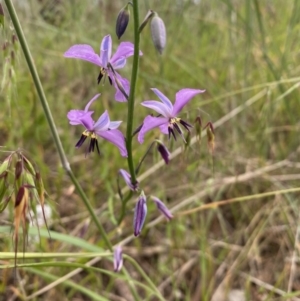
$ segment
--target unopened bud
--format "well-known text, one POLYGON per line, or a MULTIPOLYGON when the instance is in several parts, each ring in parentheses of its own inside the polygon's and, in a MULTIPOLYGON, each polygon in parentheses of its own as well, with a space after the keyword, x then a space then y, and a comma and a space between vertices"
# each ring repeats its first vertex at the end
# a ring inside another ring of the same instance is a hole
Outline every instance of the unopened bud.
POLYGON ((208 144, 209 149, 211 153, 213 153, 215 146, 215 138, 213 124, 210 122, 208 122, 205 128, 206 128, 208 144))
POLYGON ((152 18, 151 23, 151 33, 153 44, 160 54, 162 54, 166 44, 166 29, 163 21, 157 14, 152 18))
POLYGON ((202 127, 202 121, 200 116, 197 116, 195 120, 195 130, 198 137, 201 137, 202 127))
POLYGON ((16 35, 14 33, 12 36, 12 44, 14 44, 18 42, 18 39, 16 35))
POLYGON ((14 67, 15 61, 15 52, 12 50, 10 54, 11 62, 11 63, 14 67))
POLYGON ((118 38, 119 40, 124 33, 125 33, 128 23, 129 23, 130 15, 129 5, 128 4, 123 8, 122 8, 118 15, 116 25, 116 34, 118 38))
POLYGON ((123 265, 123 261, 122 250, 121 246, 117 246, 114 251, 114 262, 113 260, 114 266, 114 270, 115 272, 119 272, 121 269, 123 265))
POLYGON ((8 52, 9 43, 6 41, 5 41, 2 46, 2 48, 4 56, 5 58, 7 56, 8 52))
POLYGON ((144 224, 146 218, 147 212, 146 196, 145 195, 143 191, 142 192, 140 195, 135 207, 134 218, 134 236, 138 236, 140 234, 144 224))
POLYGON ((159 140, 156 140, 157 144, 157 149, 161 156, 167 165, 169 163, 169 159, 170 153, 166 146, 159 140))

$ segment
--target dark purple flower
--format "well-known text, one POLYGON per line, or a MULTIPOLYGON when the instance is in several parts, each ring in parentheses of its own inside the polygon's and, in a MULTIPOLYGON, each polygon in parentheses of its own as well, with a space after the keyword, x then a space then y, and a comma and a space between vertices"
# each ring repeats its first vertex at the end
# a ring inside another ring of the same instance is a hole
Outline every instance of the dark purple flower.
POLYGON ((122 121, 110 121, 110 119, 107 111, 105 111, 95 123, 91 116, 93 112, 88 110, 91 103, 100 95, 96 95, 88 104, 84 110, 72 110, 67 114, 70 124, 74 125, 78 125, 80 124, 84 126, 86 130, 82 134, 80 139, 76 145, 77 148, 81 146, 88 137, 90 138, 90 142, 88 150, 89 153, 95 151, 95 146, 99 154, 100 152, 97 137, 98 136, 107 140, 117 146, 122 156, 127 157, 127 151, 125 143, 125 139, 122 133, 117 129, 122 121))
POLYGON ((113 260, 114 266, 114 270, 115 272, 119 272, 121 269, 123 265, 122 249, 121 246, 117 246, 114 250, 114 262, 113 260))
POLYGON ((145 133, 159 126, 161 132, 169 135, 169 139, 172 135, 176 141, 176 138, 174 128, 180 135, 184 139, 182 130, 180 126, 181 125, 187 130, 189 131, 189 127, 193 127, 192 126, 177 116, 183 108, 190 100, 191 98, 200 93, 202 93, 206 90, 188 89, 182 89, 176 93, 176 99, 174 105, 171 102, 166 96, 157 89, 153 88, 153 92, 157 95, 161 102, 152 100, 145 101, 141 103, 144 106, 152 109, 159 113, 163 117, 155 117, 148 115, 144 120, 143 125, 139 133, 138 137, 138 141, 143 144, 144 138, 145 133))
POLYGON ((139 197, 138 202, 136 203, 134 215, 134 236, 138 236, 140 234, 144 224, 146 218, 147 212, 146 196, 145 195, 143 191, 139 197))
POLYGON ((172 213, 170 211, 162 201, 156 197, 152 196, 151 197, 151 198, 155 203, 158 209, 167 219, 167 220, 171 220, 173 217, 172 213))
POLYGON ((138 187, 138 182, 134 184, 133 185, 131 181, 131 177, 130 175, 126 170, 122 169, 120 169, 119 172, 124 179, 127 185, 131 190, 136 191, 137 191, 138 187))
MULTIPOLYGON (((116 71, 112 72, 111 67, 115 70, 123 68, 126 64, 126 59, 133 55, 134 49, 134 45, 130 42, 122 42, 113 56, 111 55, 112 49, 112 43, 111 36, 107 34, 103 39, 101 43, 100 50, 100 55, 98 55, 90 45, 84 44, 78 44, 71 47, 64 53, 64 56, 70 58, 75 58, 87 61, 100 67, 100 72, 98 78, 98 83, 101 81, 102 77, 107 76, 110 82, 116 89, 115 100, 122 102, 128 101, 118 87, 115 77, 123 87, 127 95, 129 95, 129 91, 130 85, 128 80, 120 76, 116 71)), ((139 53, 142 55, 142 52, 139 53)))

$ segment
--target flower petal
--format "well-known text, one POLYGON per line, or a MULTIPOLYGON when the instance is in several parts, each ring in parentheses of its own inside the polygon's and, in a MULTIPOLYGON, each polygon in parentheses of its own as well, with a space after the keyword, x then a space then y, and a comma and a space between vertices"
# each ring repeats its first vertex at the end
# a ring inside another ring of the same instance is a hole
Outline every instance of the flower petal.
POLYGON ((94 129, 95 132, 106 131, 108 130, 110 122, 110 119, 107 110, 99 117, 99 118, 94 125, 93 129, 94 129))
POLYGON ((79 121, 87 130, 92 131, 93 131, 94 120, 92 119, 91 114, 88 113, 90 112, 87 113, 83 116, 81 117, 79 121))
POLYGON ((122 133, 118 130, 110 130, 106 131, 101 131, 99 132, 95 131, 96 134, 101 137, 107 140, 118 147, 120 152, 123 157, 127 157, 127 151, 125 143, 125 139, 122 133))
MULTIPOLYGON (((110 61, 110 62, 114 67, 115 62, 121 57, 125 57, 125 59, 133 55, 134 53, 134 44, 133 44, 130 42, 121 42, 117 49, 115 53, 112 57, 110 61)), ((142 53, 140 50, 140 55, 141 57, 142 53)))
POLYGON ((153 117, 149 115, 144 119, 143 125, 139 132, 138 136, 138 140, 141 145, 144 141, 144 136, 146 132, 150 131, 150 130, 160 126, 163 124, 168 124, 168 120, 167 118, 159 117, 153 117))
POLYGON ((74 58, 84 60, 96 65, 101 66, 101 63, 99 55, 95 53, 93 49, 90 45, 83 44, 79 44, 71 47, 64 53, 64 57, 70 58, 74 58))
POLYGON ((101 93, 97 94, 90 100, 86 106, 84 111, 87 112, 88 112, 88 110, 90 106, 101 94, 99 94, 101 93))
POLYGON ((170 113, 171 113, 173 109, 173 105, 169 99, 161 92, 157 89, 155 88, 150 89, 155 93, 158 97, 169 109, 170 113))
POLYGON ((124 57, 119 57, 112 65, 113 69, 115 70, 123 68, 126 64, 126 58, 124 57))
POLYGON ((163 134, 169 134, 169 129, 168 124, 162 124, 164 125, 159 126, 160 130, 163 134))
POLYGON ((108 127, 109 130, 117 129, 120 125, 122 122, 123 121, 111 121, 108 127))
POLYGON ((205 92, 205 90, 193 89, 182 89, 176 93, 176 99, 174 104, 173 109, 172 115, 175 117, 190 100, 197 94, 205 92))
POLYGON ((104 37, 101 43, 100 50, 100 61, 103 68, 107 68, 107 65, 110 59, 111 55, 112 43, 111 37, 112 36, 108 35, 104 37))
POLYGON ((172 117, 171 112, 172 114, 172 112, 167 105, 158 101, 153 100, 149 100, 147 101, 141 102, 141 106, 142 105, 149 108, 154 110, 158 113, 164 116, 165 117, 172 117))
POLYGON ((110 70, 108 70, 109 75, 112 81, 112 83, 116 90, 115 96, 115 100, 119 102, 127 102, 127 100, 123 93, 120 91, 116 82, 115 77, 116 76, 119 82, 122 86, 126 94, 129 95, 130 89, 130 85, 129 81, 125 78, 121 77, 116 71, 114 76, 114 73, 110 70))
POLYGON ((67 117, 69 119, 69 123, 72 125, 77 125, 82 124, 80 120, 86 115, 89 115, 91 118, 91 115, 95 112, 91 111, 86 112, 82 110, 72 110, 68 112, 67 117))

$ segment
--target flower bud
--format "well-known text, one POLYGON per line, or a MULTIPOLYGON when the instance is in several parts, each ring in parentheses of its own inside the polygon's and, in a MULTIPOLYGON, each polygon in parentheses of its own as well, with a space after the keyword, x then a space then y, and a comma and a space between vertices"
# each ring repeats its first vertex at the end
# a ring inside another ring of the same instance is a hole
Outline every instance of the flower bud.
POLYGON ((152 196, 151 198, 155 203, 157 207, 157 208, 167 219, 168 220, 170 221, 173 217, 172 213, 170 211, 162 201, 156 197, 152 196))
POLYGON ((115 272, 119 272, 121 269, 123 265, 122 249, 121 246, 117 246, 114 251, 114 270, 115 272))
POLYGON ((195 120, 195 128, 196 134, 199 140, 201 140, 202 125, 202 121, 200 116, 197 116, 195 120))
POLYGON ((144 19, 139 28, 139 33, 143 32, 142 31, 151 19, 155 13, 153 10, 149 10, 146 15, 144 19))
POLYGON ((128 187, 133 191, 137 191, 138 187, 138 183, 139 184, 137 181, 134 185, 131 181, 131 177, 129 173, 125 170, 124 169, 120 169, 119 172, 120 174, 124 179, 128 187))
POLYGON ((160 140, 156 140, 157 144, 157 148, 158 152, 162 155, 161 156, 167 165, 169 163, 169 159, 170 153, 167 148, 160 140))
POLYGON ((151 21, 151 33, 153 44, 160 54, 162 54, 166 44, 166 29, 163 21, 156 13, 155 15, 151 21))
POLYGON ((142 192, 139 197, 138 202, 136 203, 134 215, 134 236, 138 236, 140 234, 144 224, 146 218, 147 212, 146 196, 145 195, 143 191, 142 192))
POLYGON ((116 34, 118 38, 119 40, 124 33, 125 33, 127 26, 129 22, 130 14, 129 6, 128 4, 123 8, 122 8, 118 15, 116 25, 116 34))

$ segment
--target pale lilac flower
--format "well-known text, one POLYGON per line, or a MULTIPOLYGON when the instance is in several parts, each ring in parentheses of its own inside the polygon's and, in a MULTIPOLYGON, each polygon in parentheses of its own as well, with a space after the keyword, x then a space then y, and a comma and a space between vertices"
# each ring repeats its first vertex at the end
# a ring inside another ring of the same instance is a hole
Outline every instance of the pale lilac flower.
MULTIPOLYGON (((75 58, 87 61, 100 67, 100 72, 98 78, 98 85, 103 77, 107 76, 111 84, 115 87, 116 91, 115 98, 118 101, 123 102, 127 101, 126 97, 123 94, 118 87, 116 82, 116 78, 123 88, 127 95, 129 95, 129 91, 130 85, 128 80, 122 77, 115 71, 113 72, 111 68, 115 70, 123 68, 126 64, 126 59, 134 54, 134 45, 130 42, 121 42, 114 55, 112 55, 112 43, 111 36, 107 34, 103 39, 101 43, 100 50, 100 55, 98 55, 90 45, 84 44, 78 44, 71 47, 64 53, 64 56, 68 58, 75 58)), ((139 53, 142 55, 142 52, 139 53)))
POLYGON ((134 236, 138 236, 140 234, 144 224, 146 218, 147 212, 146 196, 145 195, 143 191, 140 195, 135 207, 134 218, 134 236))
POLYGON ((152 196, 151 197, 151 198, 155 203, 157 207, 157 208, 167 219, 168 220, 170 221, 173 217, 172 213, 170 211, 162 201, 156 197, 152 196))
POLYGON ((97 136, 107 140, 118 147, 120 152, 122 156, 127 157, 127 151, 125 143, 125 139, 122 133, 117 129, 122 121, 110 121, 110 119, 107 111, 105 111, 95 123, 91 116, 93 113, 92 111, 88 111, 90 103, 95 100, 98 96, 92 99, 87 106, 85 111, 79 110, 70 110, 67 116, 71 125, 84 125, 85 129, 76 145, 77 148, 81 146, 88 137, 90 138, 90 142, 88 150, 89 153, 95 151, 95 146, 99 154, 100 154, 98 143, 97 136))
POLYGON ((122 249, 121 246, 117 246, 114 250, 114 262, 113 260, 114 266, 114 270, 115 272, 119 272, 121 269, 123 265, 122 249))
POLYGON ((131 180, 131 176, 126 170, 122 169, 120 169, 119 172, 120 174, 124 179, 127 185, 131 190, 136 191, 137 191, 138 187, 138 182, 137 182, 134 184, 132 184, 131 180))
POLYGON ((172 135, 176 141, 176 138, 174 128, 180 135, 184 139, 180 124, 187 130, 192 126, 177 116, 181 111, 186 104, 196 95, 205 91, 206 90, 190 89, 183 89, 177 92, 174 105, 171 102, 166 96, 157 89, 153 88, 152 90, 157 96, 161 101, 150 100, 140 103, 144 106, 154 110, 161 115, 156 117, 149 115, 144 119, 143 125, 140 131, 139 130, 138 140, 140 143, 144 143, 144 137, 145 133, 159 126, 161 132, 169 135, 169 139, 172 135))

